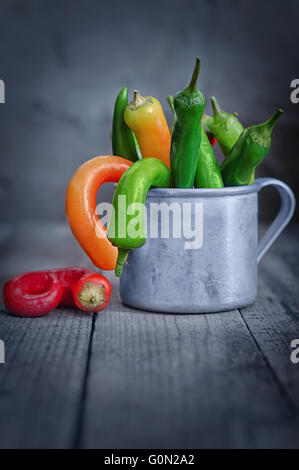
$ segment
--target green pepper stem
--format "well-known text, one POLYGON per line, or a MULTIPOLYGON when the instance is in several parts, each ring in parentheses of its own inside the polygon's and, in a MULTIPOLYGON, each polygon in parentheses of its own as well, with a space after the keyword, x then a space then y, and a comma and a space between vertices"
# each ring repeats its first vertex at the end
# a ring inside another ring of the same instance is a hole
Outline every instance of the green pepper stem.
POLYGON ((221 118, 221 110, 217 100, 214 96, 212 97, 211 98, 211 103, 213 111, 213 115, 215 120, 220 120, 221 118))
POLYGON ((174 112, 174 100, 173 96, 170 95, 167 97, 167 101, 172 111, 174 112))
POLYGON ((122 274, 123 268, 124 265, 128 254, 130 250, 121 248, 119 248, 118 251, 118 255, 117 262, 115 270, 115 274, 118 278, 122 274))
MULTIPOLYGON (((268 119, 268 120, 263 123, 257 125, 250 128, 249 128, 251 133, 252 131, 256 136, 260 136, 264 141, 264 142, 263 146, 267 140, 267 139, 271 139, 272 132, 275 125, 277 121, 283 112, 283 110, 282 109, 278 109, 275 114, 268 119)), ((264 146, 270 145, 270 141, 269 143, 264 146)))
POLYGON ((274 115, 267 120, 264 124, 266 128, 268 133, 269 133, 269 137, 271 135, 274 127, 277 121, 281 115, 282 115, 283 111, 282 109, 278 109, 274 115))
POLYGON ((191 92, 192 92, 196 89, 197 83, 198 78, 200 70, 200 61, 199 57, 197 57, 192 77, 190 83, 188 87, 191 92))

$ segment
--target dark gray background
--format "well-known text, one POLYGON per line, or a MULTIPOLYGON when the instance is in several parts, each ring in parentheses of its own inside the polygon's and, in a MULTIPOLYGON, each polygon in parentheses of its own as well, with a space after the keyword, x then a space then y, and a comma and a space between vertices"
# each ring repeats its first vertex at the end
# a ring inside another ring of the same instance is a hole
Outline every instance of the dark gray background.
MULTIPOLYGON (((299 76, 298 34, 299 0, 272 1, 194 0, 153 1, 39 0, 0 0, 0 77, 6 83, 6 103, 0 106, 0 188, 1 220, 58 220, 64 218, 64 196, 68 181, 78 166, 92 156, 111 153, 109 137, 114 100, 119 89, 126 84, 132 89, 137 88, 144 94, 155 96, 163 103, 167 117, 170 121, 166 97, 184 87, 189 79, 196 54, 203 60, 199 86, 208 97, 215 94, 224 109, 238 112, 243 123, 249 125, 265 120, 280 106, 285 112, 274 134, 272 149, 259 171, 259 175, 278 177, 290 184, 298 195, 299 189, 298 117, 299 105, 290 103, 290 81, 299 76)), ((264 197, 263 216, 270 219, 277 204, 277 199, 270 190, 264 197)), ((111 187, 102 192, 104 198, 111 198, 111 187)))

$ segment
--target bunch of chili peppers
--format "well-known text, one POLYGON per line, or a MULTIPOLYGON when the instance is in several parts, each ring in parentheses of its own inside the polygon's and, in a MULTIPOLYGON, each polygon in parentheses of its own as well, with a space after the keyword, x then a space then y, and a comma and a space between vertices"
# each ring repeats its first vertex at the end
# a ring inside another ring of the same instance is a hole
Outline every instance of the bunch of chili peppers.
POLYGON ((111 284, 104 276, 92 270, 78 267, 71 267, 69 268, 62 268, 29 272, 18 275, 6 282, 3 289, 3 300, 6 307, 10 312, 16 315, 26 317, 34 317, 43 316, 59 306, 66 307, 77 308, 84 311, 99 311, 104 309, 109 303, 111 292, 111 284))
MULTIPOLYGON (((115 269, 116 276, 120 276, 129 251, 144 244, 146 240, 145 230, 137 237, 131 239, 126 228, 134 215, 125 214, 125 228, 117 220, 119 196, 124 196, 128 204, 144 204, 148 190, 152 187, 173 188, 221 188, 225 186, 250 185, 255 182, 255 169, 264 159, 270 148, 273 128, 282 113, 280 109, 264 123, 244 129, 236 113, 227 113, 221 109, 215 97, 211 98, 213 116, 205 114, 206 98, 197 86, 201 60, 197 58, 189 85, 173 97, 169 95, 167 99, 173 113, 173 122, 170 130, 161 105, 153 96, 142 96, 138 91, 134 91, 133 100, 128 104, 128 88, 124 86, 117 96, 114 109, 111 138, 113 155, 95 157, 79 167, 68 185, 66 196, 66 213, 71 230, 81 246, 98 268, 105 270, 115 269), (116 219, 108 224, 108 232, 96 213, 96 197, 100 186, 107 182, 118 182, 112 203, 116 219), (224 162, 219 166, 212 147, 217 141, 224 155, 224 162)), ((35 316, 47 313, 58 305, 76 306, 83 310, 96 311, 105 308, 109 301, 111 289, 109 281, 98 273, 83 270, 79 268, 70 268, 64 271, 57 270, 35 273, 26 273, 11 280, 4 286, 4 302, 8 309, 17 314, 27 316, 35 316)))
POLYGON ((235 113, 228 113, 221 110, 215 97, 211 98, 213 116, 205 114, 206 99, 197 86, 200 69, 200 61, 197 57, 190 84, 173 97, 169 95, 167 99, 173 113, 173 120, 170 131, 161 104, 153 96, 142 96, 138 91, 134 91, 133 100, 128 104, 128 88, 124 87, 119 93, 115 103, 111 136, 113 156, 98 157, 83 164, 74 175, 68 187, 66 201, 66 213, 74 235, 96 265, 102 269, 115 269, 115 275, 120 276, 128 254, 133 249, 143 245, 146 240, 145 230, 140 230, 139 236, 132 238, 128 235, 127 228, 135 215, 125 214, 125 228, 118 219, 119 210, 119 202, 124 196, 128 204, 144 204, 148 190, 152 187, 199 188, 221 188, 225 186, 248 185, 255 182, 255 170, 265 157, 271 147, 271 133, 283 110, 278 110, 268 121, 245 129, 235 113), (110 220, 107 232, 96 214, 95 207, 97 189, 106 181, 118 182, 113 198, 114 220, 110 220), (213 148, 217 141, 225 157, 221 167, 216 159, 213 148))

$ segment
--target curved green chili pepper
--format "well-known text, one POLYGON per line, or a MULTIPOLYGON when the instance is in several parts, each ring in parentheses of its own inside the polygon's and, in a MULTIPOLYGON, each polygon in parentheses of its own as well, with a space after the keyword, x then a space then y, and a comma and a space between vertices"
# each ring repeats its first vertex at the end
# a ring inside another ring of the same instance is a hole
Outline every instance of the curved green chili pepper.
POLYGON ((218 142, 225 156, 228 155, 236 143, 239 137, 244 130, 243 126, 238 119, 236 113, 232 113, 230 114, 221 110, 217 101, 215 97, 211 97, 211 101, 214 117, 208 116, 205 119, 206 126, 208 131, 214 135, 218 142))
POLYGON ((168 167, 160 160, 153 158, 147 158, 136 162, 130 166, 120 179, 114 195, 112 204, 114 211, 114 217, 110 220, 107 233, 107 236, 113 245, 118 247, 119 251, 117 263, 115 270, 116 276, 120 276, 127 256, 130 250, 141 246, 146 242, 145 219, 145 212, 144 207, 147 193, 150 187, 154 186, 159 187, 170 187, 171 181, 171 177, 168 167), (138 225, 138 230, 135 229, 138 225))
POLYGON ((170 157, 173 187, 182 188, 189 188, 193 187, 198 162, 198 158, 201 140, 201 120, 205 108, 206 102, 204 95, 199 91, 196 84, 200 68, 200 60, 197 58, 191 81, 188 87, 178 93, 174 98, 173 104, 175 112, 175 120, 172 131, 170 157))
POLYGON ((198 163, 197 169, 195 177, 195 188, 221 188, 224 186, 219 166, 215 156, 211 145, 208 137, 202 125, 201 128, 201 142, 199 154, 198 163))
POLYGON ((221 167, 221 172, 225 186, 229 186, 248 185, 253 183, 255 179, 255 168, 260 164, 267 154, 271 145, 271 137, 273 129, 277 121, 283 112, 280 108, 271 118, 264 123, 250 127, 243 131, 237 142, 230 153, 224 161, 221 167))
POLYGON ((112 130, 112 149, 114 155, 123 157, 129 160, 134 162, 141 158, 141 156, 137 140, 131 129, 128 127, 124 120, 124 112, 128 104, 128 87, 123 87, 117 96, 115 103, 113 119, 112 130))

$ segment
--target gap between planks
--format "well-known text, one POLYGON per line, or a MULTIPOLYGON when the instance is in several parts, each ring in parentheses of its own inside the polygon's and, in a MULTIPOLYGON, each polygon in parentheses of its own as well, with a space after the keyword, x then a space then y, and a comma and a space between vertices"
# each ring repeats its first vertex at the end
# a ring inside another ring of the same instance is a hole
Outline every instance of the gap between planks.
POLYGON ((264 352, 257 339, 246 320, 242 314, 242 310, 238 309, 240 315, 248 331, 254 342, 264 361, 267 368, 273 379, 273 381, 280 394, 285 401, 290 413, 297 413, 298 409, 296 403, 295 403, 280 379, 271 365, 270 362, 264 352))
POLYGON ((73 443, 71 447, 73 449, 80 449, 82 442, 82 436, 84 425, 84 418, 86 399, 87 398, 88 380, 90 371, 90 367, 92 351, 93 342, 95 327, 96 320, 98 315, 97 312, 93 312, 91 329, 88 347, 86 363, 82 387, 81 397, 79 403, 77 419, 74 432, 73 443))

